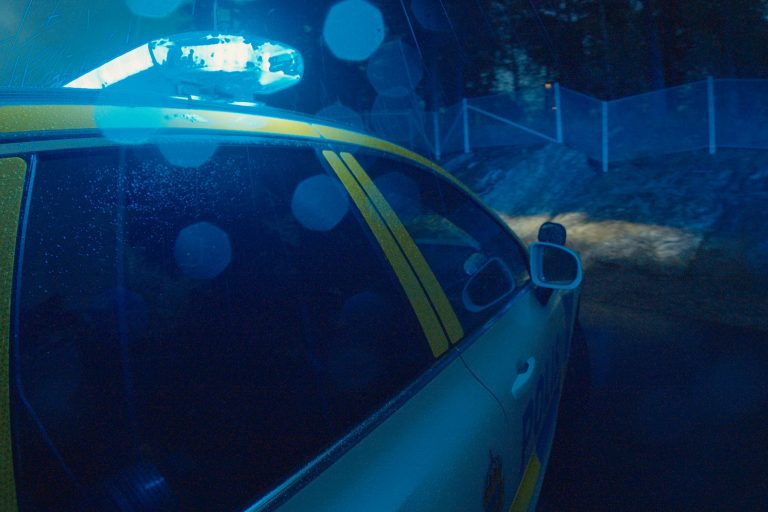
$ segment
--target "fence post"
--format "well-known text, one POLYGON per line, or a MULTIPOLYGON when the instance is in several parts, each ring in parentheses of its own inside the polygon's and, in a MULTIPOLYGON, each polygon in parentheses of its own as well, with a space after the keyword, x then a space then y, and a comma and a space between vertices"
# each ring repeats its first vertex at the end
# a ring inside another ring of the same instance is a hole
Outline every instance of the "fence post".
POLYGON ((707 90, 708 112, 709 142, 709 154, 713 156, 716 152, 716 125, 715 108, 714 85, 714 81, 712 76, 707 76, 707 90))
POLYGON ((467 99, 463 97, 462 102, 462 108, 463 130, 464 153, 467 154, 470 152, 469 137, 468 112, 467 103, 467 99))
POLYGON ((558 82, 555 82, 554 87, 555 102, 556 122, 556 137, 557 143, 563 144, 563 136, 562 115, 561 104, 560 87, 558 82))
POLYGON ((608 172, 608 167, 609 149, 608 144, 609 140, 608 133, 608 101, 603 101, 602 104, 602 170, 604 173, 608 172))
POLYGON ((434 147, 435 159, 439 161, 441 157, 440 135, 439 130, 439 113, 435 110, 433 113, 433 127, 434 147))

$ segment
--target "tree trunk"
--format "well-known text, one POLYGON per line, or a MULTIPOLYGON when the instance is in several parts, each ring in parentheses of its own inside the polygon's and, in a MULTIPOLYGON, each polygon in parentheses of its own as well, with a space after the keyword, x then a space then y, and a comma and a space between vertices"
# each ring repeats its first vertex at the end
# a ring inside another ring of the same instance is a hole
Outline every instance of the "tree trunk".
POLYGON ((646 0, 645 6, 647 13, 646 20, 647 24, 649 48, 649 69, 650 85, 653 90, 663 89, 666 84, 663 60, 662 48, 660 39, 659 18, 656 10, 656 6, 654 0, 646 0))
POLYGON ((607 18, 604 0, 599 0, 599 10, 601 31, 603 42, 604 77, 604 81, 606 85, 608 98, 613 100, 614 96, 614 79, 612 75, 611 62, 611 54, 607 18))

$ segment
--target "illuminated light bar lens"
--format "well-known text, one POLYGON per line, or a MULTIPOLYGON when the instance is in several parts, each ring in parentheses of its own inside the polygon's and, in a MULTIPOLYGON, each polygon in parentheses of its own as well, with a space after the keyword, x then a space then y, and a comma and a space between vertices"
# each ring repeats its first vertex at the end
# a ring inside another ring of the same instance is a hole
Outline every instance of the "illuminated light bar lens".
POLYGON ((153 61, 146 45, 142 45, 104 64, 64 85, 69 88, 100 89, 106 87, 147 70, 153 66, 153 61))
POLYGON ((300 81, 304 70, 303 59, 298 51, 286 45, 261 38, 246 39, 242 36, 192 33, 154 40, 114 59, 68 83, 65 87, 96 89, 108 87, 125 79, 154 68, 168 81, 178 84, 193 84, 205 90, 214 91, 226 97, 249 97, 255 94, 270 94, 294 85, 300 81))

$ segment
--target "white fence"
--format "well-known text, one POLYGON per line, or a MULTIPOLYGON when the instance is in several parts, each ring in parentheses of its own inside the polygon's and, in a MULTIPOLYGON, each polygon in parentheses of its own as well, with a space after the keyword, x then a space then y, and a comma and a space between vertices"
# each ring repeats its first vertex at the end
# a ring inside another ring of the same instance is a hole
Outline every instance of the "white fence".
POLYGON ((602 163, 603 171, 607 171, 610 163, 646 156, 707 148, 710 154, 715 154, 718 148, 753 148, 768 149, 768 80, 710 79, 643 94, 605 102, 551 83, 536 90, 466 99, 439 112, 427 112, 414 110, 364 116, 364 123, 371 132, 437 158, 481 147, 536 144, 545 141, 564 144, 584 152, 591 158, 602 163))

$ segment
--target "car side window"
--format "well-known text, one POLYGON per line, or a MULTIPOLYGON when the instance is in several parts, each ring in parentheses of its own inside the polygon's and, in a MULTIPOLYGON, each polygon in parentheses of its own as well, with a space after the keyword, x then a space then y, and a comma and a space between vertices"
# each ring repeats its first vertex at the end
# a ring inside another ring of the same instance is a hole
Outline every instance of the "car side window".
POLYGON ((439 281, 467 333, 483 324, 529 281, 526 251, 514 237, 466 193, 453 184, 429 170, 419 168, 400 161, 363 154, 355 154, 360 162, 403 223, 439 281))
POLYGON ((221 146, 211 161, 198 167, 171 166, 154 146, 40 155, 32 191, 17 301, 20 306, 14 362, 14 445, 21 510, 93 510, 178 511, 242 510, 325 450, 410 383, 434 361, 427 342, 397 280, 336 179, 327 172, 314 151, 305 147, 221 146))

